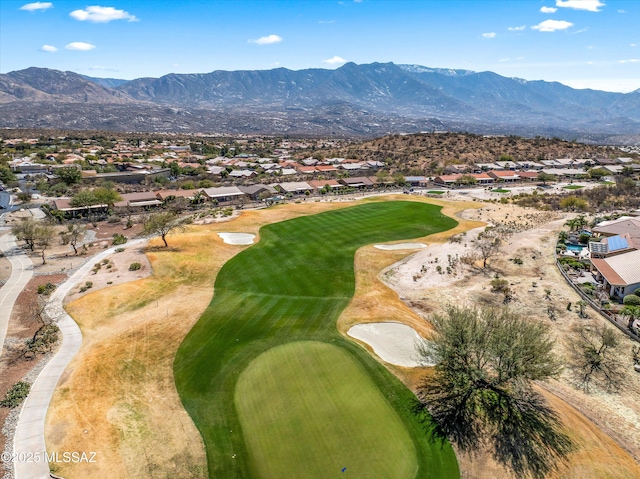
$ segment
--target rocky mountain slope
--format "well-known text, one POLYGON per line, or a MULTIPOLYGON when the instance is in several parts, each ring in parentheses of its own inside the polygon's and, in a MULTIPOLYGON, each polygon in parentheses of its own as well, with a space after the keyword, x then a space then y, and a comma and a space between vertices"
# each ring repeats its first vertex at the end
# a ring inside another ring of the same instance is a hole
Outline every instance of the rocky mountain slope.
MULTIPOLYGON (((0 127, 33 126, 39 119, 28 113, 47 103, 62 111, 50 119, 67 122, 76 109, 92 118, 86 127, 98 129, 124 129, 133 126, 145 128, 143 122, 130 120, 140 117, 159 118, 150 125, 152 131, 177 128, 169 124, 176 109, 184 113, 185 118, 197 116, 202 121, 182 123, 181 129, 204 128, 208 131, 220 131, 219 113, 224 115, 233 132, 251 132, 259 128, 261 133, 311 133, 306 124, 318 125, 317 134, 331 133, 332 127, 321 127, 324 122, 333 123, 332 112, 342 116, 340 130, 345 134, 376 134, 419 131, 440 126, 448 129, 495 133, 508 133, 588 139, 594 135, 640 135, 640 90, 626 94, 573 89, 559 83, 508 78, 489 72, 437 69, 420 66, 377 63, 362 65, 348 63, 335 70, 313 69, 294 71, 283 68, 251 71, 218 71, 202 74, 171 74, 158 78, 142 78, 129 81, 114 79, 98 79, 67 72, 35 68, 0 75, 0 127), (89 109, 114 105, 108 115, 92 115, 89 109)), ((41 125, 74 127, 66 122, 62 125, 41 125)))

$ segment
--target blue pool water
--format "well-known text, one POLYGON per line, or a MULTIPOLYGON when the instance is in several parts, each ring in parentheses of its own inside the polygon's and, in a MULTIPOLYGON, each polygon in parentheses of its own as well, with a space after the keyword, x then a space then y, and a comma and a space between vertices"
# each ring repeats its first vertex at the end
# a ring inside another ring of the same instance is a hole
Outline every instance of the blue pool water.
POLYGON ((584 248, 584 246, 580 245, 575 245, 568 244, 567 243, 566 248, 568 251, 575 251, 579 252, 583 250, 584 248))

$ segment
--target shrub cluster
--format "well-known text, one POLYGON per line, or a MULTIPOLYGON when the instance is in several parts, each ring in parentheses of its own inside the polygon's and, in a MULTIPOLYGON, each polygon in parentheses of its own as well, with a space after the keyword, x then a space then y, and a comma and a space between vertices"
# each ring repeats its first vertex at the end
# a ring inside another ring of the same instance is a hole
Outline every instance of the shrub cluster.
POLYGON ((21 381, 13 385, 12 388, 6 393, 4 398, 0 402, 0 407, 13 408, 19 406, 22 402, 27 396, 30 390, 30 384, 23 381, 21 381))

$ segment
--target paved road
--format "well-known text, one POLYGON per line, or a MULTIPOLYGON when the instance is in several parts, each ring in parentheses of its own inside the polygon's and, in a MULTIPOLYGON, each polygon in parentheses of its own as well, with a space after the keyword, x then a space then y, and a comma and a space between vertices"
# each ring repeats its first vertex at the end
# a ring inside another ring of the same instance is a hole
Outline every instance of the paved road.
MULTIPOLYGON (((82 334, 76 323, 63 309, 63 299, 74 286, 83 279, 84 275, 90 271, 95 263, 100 261, 114 252, 117 247, 112 247, 91 258, 66 281, 53 292, 47 305, 45 311, 50 318, 55 318, 62 334, 62 343, 57 353, 44 368, 38 376, 32 386, 29 394, 22 407, 15 432, 13 450, 20 457, 28 457, 37 454, 42 458, 46 450, 45 437, 45 418, 51 399, 60 377, 69 363, 79 350, 82 342, 82 334)), ((45 462, 15 462, 14 467, 15 479, 43 479, 49 477, 49 465, 45 462)), ((137 246, 147 241, 147 239, 139 239, 128 242, 125 247, 137 246)))

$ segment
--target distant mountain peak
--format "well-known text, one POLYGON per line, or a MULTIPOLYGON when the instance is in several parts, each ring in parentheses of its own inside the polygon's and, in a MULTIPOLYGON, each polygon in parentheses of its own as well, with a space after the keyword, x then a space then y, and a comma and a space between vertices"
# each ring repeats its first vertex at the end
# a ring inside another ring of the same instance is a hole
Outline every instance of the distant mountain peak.
POLYGON ((406 71, 413 73, 437 73, 442 75, 451 76, 464 76, 473 74, 477 73, 475 71, 460 69, 455 69, 433 68, 412 64, 400 64, 397 66, 406 71))
MULTIPOLYGON (((34 124, 45 126, 47 114, 36 105, 46 102, 69 106, 97 128, 116 129, 124 122, 120 116, 94 113, 97 105, 119 105, 117 111, 151 111, 151 107, 199 111, 207 118, 213 110, 242 118, 248 132, 265 131, 255 125, 269 118, 283 118, 291 112, 299 112, 293 125, 305 123, 306 131, 313 131, 312 120, 328 131, 340 132, 345 124, 354 131, 377 129, 404 131, 399 125, 438 121, 465 126, 471 130, 473 125, 506 131, 526 131, 534 135, 554 135, 559 131, 635 134, 640 133, 640 89, 628 94, 574 89, 557 82, 529 81, 519 78, 508 78, 489 71, 482 72, 380 62, 360 65, 349 62, 335 69, 290 70, 283 67, 269 70, 215 71, 208 73, 170 74, 157 78, 139 78, 131 81, 89 77, 73 73, 35 67, 0 75, 0 104, 11 104, 10 117, 0 116, 0 126, 16 125, 21 111, 32 109, 34 124), (370 118, 376 117, 375 126, 362 126, 360 114, 366 111, 370 118)), ((147 129, 147 115, 138 114, 134 116, 147 129)), ((204 120, 200 128, 212 128, 204 120)))

